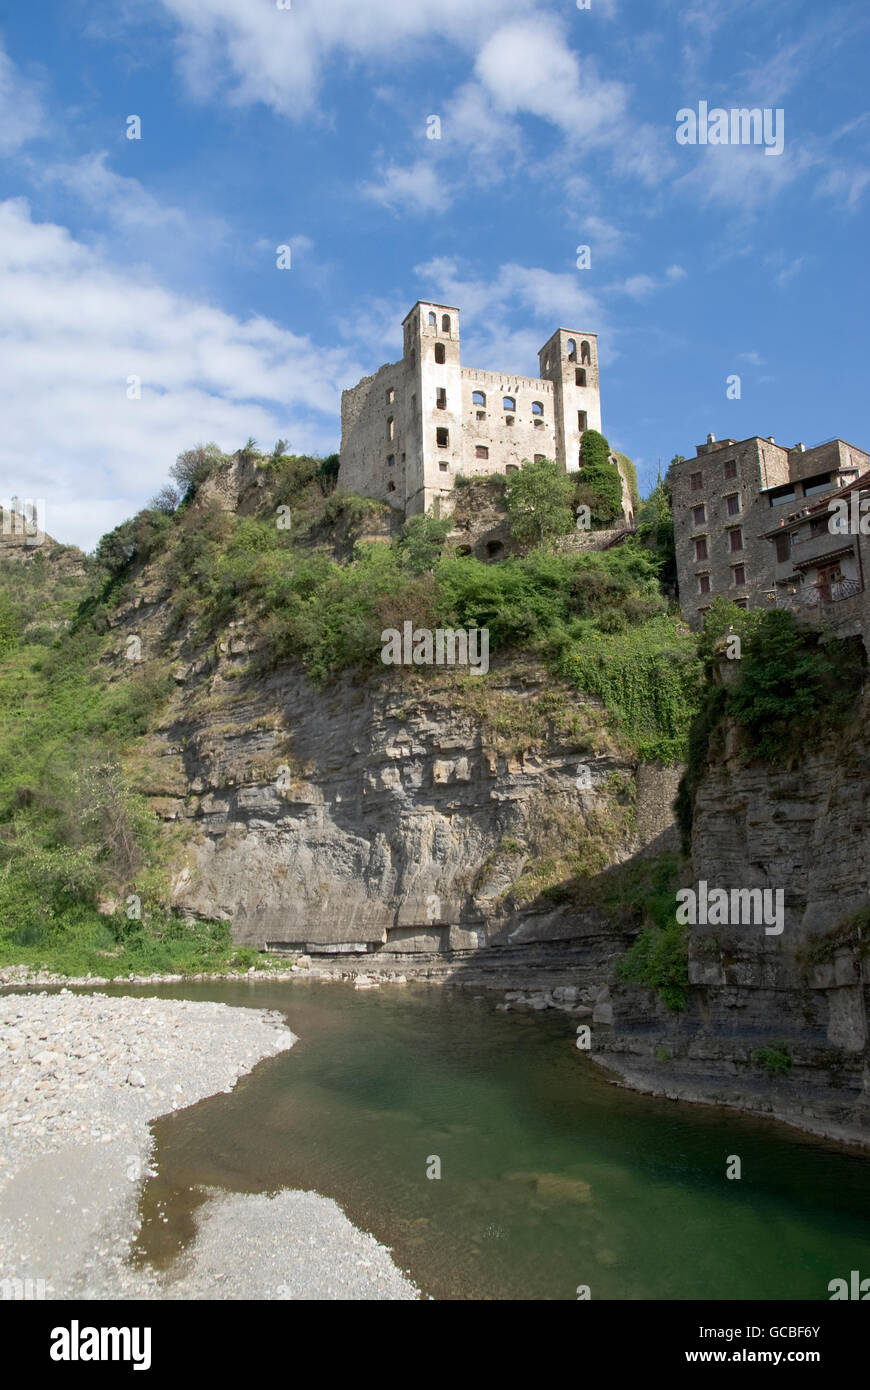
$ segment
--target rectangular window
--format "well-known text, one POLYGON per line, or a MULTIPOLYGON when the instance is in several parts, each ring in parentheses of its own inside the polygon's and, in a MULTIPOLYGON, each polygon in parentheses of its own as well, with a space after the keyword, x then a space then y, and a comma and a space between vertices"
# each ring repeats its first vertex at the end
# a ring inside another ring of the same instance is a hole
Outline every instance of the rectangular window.
POLYGON ((789 560, 790 556, 790 538, 789 534, 776 535, 775 542, 777 562, 785 562, 789 560))
POLYGON ((508 426, 513 426, 515 423, 515 416, 511 415, 507 415, 505 418, 505 424, 508 426))
POLYGON ((395 436, 395 425, 393 417, 390 417, 387 422, 387 437, 389 440, 393 440, 395 436))
POLYGON ((396 456, 392 455, 387 458, 387 463, 388 467, 393 467, 395 464, 395 457, 396 456))
POLYGON ((436 442, 438 448, 449 448, 449 429, 442 427, 436 430, 436 442))
POLYGON ((741 564, 733 567, 733 577, 732 581, 735 586, 741 586, 745 584, 745 566, 741 564))
POLYGON ((698 593, 704 595, 710 593, 710 576, 706 574, 698 576, 698 593))
POLYGON ((693 525, 698 526, 704 524, 706 519, 705 510, 705 505, 701 505, 693 508, 693 525))
POLYGON ((478 459, 489 459, 489 450, 487 446, 481 445, 477 445, 475 449, 475 454, 478 459))
POLYGON ((436 388, 436 408, 441 409, 447 409, 447 394, 445 388, 436 388))
POLYGON ((518 471, 518 466, 514 464, 507 464, 506 467, 506 473, 509 473, 518 471))
POLYGON ((727 480, 735 478, 737 475, 737 461, 732 459, 724 461, 724 478, 727 480))
POLYGON ((708 558, 707 543, 706 537, 695 540, 695 562, 705 561, 708 558))
POLYGON ((546 455, 540 454, 534 454, 534 462, 538 463, 543 461, 546 455))
POLYGON ((733 494, 726 497, 728 515, 737 515, 740 511, 740 501, 739 494, 733 494))
POLYGON ((700 490, 702 486, 702 472, 696 472, 691 475, 691 490, 694 491, 700 490))
POLYGON ((743 549, 742 528, 735 528, 730 531, 730 551, 737 552, 743 549))
POLYGON ((575 371, 575 384, 579 387, 584 387, 587 385, 586 370, 578 367, 575 371))
POLYGON ((587 412, 583 411, 578 411, 578 428, 581 433, 587 429, 587 412))
POLYGON ((439 469, 443 472, 447 472, 449 467, 448 463, 445 461, 441 461, 439 464, 439 469))
POLYGON ((744 597, 735 600, 736 606, 742 609, 747 609, 748 605, 748 600, 744 597))
POLYGON ((486 419, 486 410, 476 410, 476 420, 482 420, 486 419))
POLYGON ((386 394, 386 399, 388 405, 394 403, 395 397, 395 392, 394 388, 388 388, 386 394))

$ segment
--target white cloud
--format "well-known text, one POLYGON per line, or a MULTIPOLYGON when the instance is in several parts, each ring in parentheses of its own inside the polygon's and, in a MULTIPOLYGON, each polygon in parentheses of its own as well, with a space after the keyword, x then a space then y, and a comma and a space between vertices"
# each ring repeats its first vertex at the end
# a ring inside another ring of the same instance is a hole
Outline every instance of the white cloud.
POLYGON ((229 88, 230 100, 246 104, 262 102, 292 120, 310 115, 315 108, 326 65, 337 56, 394 67, 404 63, 426 43, 443 40, 473 51, 493 27, 507 17, 535 10, 535 0, 443 0, 417 0, 400 6, 395 0, 298 0, 290 10, 279 10, 273 0, 162 0, 164 8, 180 25, 178 44, 182 71, 195 95, 211 98, 229 88))
POLYGON ((488 40, 478 55, 475 66, 476 74, 498 109, 510 114, 524 112, 546 119, 576 139, 586 139, 611 127, 624 113, 628 93, 622 83, 599 78, 592 61, 582 61, 567 45, 558 25, 540 15, 532 19, 505 25, 488 40))
POLYGON ((9 155, 31 140, 45 133, 45 116, 37 87, 22 77, 2 47, 0 47, 0 154, 9 155))
POLYGON ((660 291, 686 278, 687 272, 680 265, 673 265, 668 268, 663 276, 654 276, 647 273, 638 273, 618 282, 612 283, 608 288, 610 292, 624 294, 639 302, 660 291))
POLYGON ((47 499, 49 532, 90 547, 105 528, 129 515, 158 489, 178 451, 199 440, 213 439, 226 449, 236 448, 249 434, 267 443, 282 435, 296 448, 327 450, 337 447, 340 386, 361 376, 361 368, 346 348, 322 348, 263 317, 241 320, 192 297, 175 294, 136 269, 117 268, 55 224, 34 222, 23 198, 0 203, 0 403, 4 424, 4 487, 8 493, 47 499), (127 378, 141 378, 141 400, 127 399, 127 378))
POLYGON ((421 213, 446 210, 451 200, 450 193, 429 161, 421 160, 406 168, 392 163, 378 172, 374 181, 364 184, 361 189, 364 196, 396 212, 411 213, 421 213))
MULTIPOLYGON (((511 371, 526 375, 538 375, 537 352, 558 327, 598 333, 606 331, 607 318, 595 295, 578 283, 578 276, 510 263, 501 265, 493 279, 483 280, 463 275, 457 260, 440 256, 414 268, 420 278, 419 297, 436 299, 459 306, 462 311, 463 362, 482 369, 511 371), (510 327, 515 315, 536 324, 518 331, 510 327)), ((601 348, 604 361, 613 348, 607 343, 601 348)))

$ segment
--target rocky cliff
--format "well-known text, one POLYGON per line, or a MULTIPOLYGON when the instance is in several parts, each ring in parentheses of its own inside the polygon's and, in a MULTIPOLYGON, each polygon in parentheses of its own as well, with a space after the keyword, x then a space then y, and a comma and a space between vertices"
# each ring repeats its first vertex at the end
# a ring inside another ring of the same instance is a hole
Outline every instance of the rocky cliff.
POLYGON ((870 1059, 867 1022, 870 975, 867 958, 870 846, 866 805, 870 789, 869 697, 865 695, 848 728, 824 739, 792 768, 776 768, 749 760, 737 730, 729 727, 698 788, 694 808, 691 861, 694 885, 782 891, 783 931, 769 934, 761 924, 697 924, 689 929, 689 1004, 684 1014, 670 1016, 649 991, 613 987, 614 1028, 601 1041, 607 1059, 630 1083, 665 1094, 734 1105, 773 1115, 825 1135, 870 1142, 870 1059))

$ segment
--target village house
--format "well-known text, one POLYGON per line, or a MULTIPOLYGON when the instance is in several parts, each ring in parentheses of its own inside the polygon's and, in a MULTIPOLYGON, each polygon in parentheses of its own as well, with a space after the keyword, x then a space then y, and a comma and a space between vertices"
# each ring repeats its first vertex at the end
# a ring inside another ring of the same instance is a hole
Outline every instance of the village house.
MULTIPOLYGON (((777 579, 785 580, 777 555, 786 542, 770 540, 780 523, 813 503, 827 511, 828 500, 869 470, 870 455, 838 437, 809 449, 801 443, 790 449, 776 444, 775 439, 755 436, 739 442, 729 439, 718 442, 711 433, 704 444, 696 446, 696 457, 672 463, 667 479, 672 501, 680 607, 687 621, 698 629, 715 596, 721 594, 743 607, 772 606, 777 603, 777 579)), ((853 578, 851 569, 840 578, 853 578)))

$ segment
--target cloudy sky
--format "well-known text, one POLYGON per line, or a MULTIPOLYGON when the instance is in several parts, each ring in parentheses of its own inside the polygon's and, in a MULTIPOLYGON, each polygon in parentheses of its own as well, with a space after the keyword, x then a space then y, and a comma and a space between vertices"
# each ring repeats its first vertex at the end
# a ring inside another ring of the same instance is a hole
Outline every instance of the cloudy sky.
POLYGON ((49 532, 90 549, 101 533, 150 500, 180 449, 211 439, 231 451, 252 435, 265 447, 283 436, 296 452, 338 450, 340 390, 401 353, 400 319, 419 297, 460 306, 465 363, 535 375, 538 349, 557 326, 599 333, 604 428, 612 444, 636 458, 645 491, 675 451, 688 454, 708 433, 812 444, 837 434, 868 447, 867 272, 870 187, 869 9, 863 0, 658 0, 490 0, 49 0, 0 10, 0 497, 45 498, 49 532), (781 109, 783 153, 769 156, 762 145, 677 143, 677 112, 700 105, 781 109), (578 268, 578 246, 589 246, 589 267, 578 268), (729 398, 727 381, 740 377, 740 399, 729 398))

